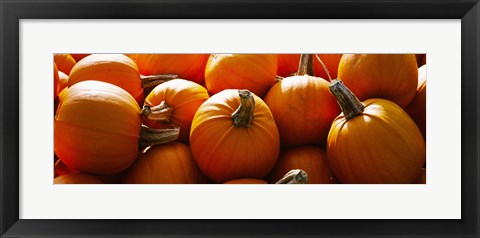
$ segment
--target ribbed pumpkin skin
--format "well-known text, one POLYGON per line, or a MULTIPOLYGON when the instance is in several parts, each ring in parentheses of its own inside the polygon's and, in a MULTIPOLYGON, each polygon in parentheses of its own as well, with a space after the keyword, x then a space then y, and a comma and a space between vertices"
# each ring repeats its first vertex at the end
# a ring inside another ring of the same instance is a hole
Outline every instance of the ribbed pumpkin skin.
POLYGON ((259 97, 254 95, 255 105, 253 119, 249 128, 241 127, 235 127, 231 118, 232 113, 240 106, 240 100, 238 94, 238 90, 225 90, 214 95, 204 102, 197 111, 192 123, 190 138, 190 144, 195 160, 205 175, 217 183, 223 183, 230 180, 238 178, 262 178, 272 169, 277 160, 279 152, 279 139, 278 130, 272 115, 266 104, 259 97))
POLYGON ((269 54, 215 54, 210 56, 205 71, 205 81, 207 89, 212 95, 226 89, 246 89, 262 98, 276 81, 277 63, 277 56, 269 54))
POLYGON ((70 174, 66 174, 56 177, 54 180, 54 184, 103 184, 102 180, 94 176, 86 174, 80 173, 68 173, 70 174))
MULTIPOLYGON (((300 59, 300 54, 278 54, 278 64, 277 75, 284 77, 290 76, 298 70, 299 63, 300 59)), ((332 79, 336 79, 337 75, 339 63, 342 56, 342 54, 317 54, 320 58, 327 68, 332 79)), ((317 56, 313 56, 315 77, 320 77, 328 81, 329 77, 320 63, 316 57, 317 56)))
POLYGON ((225 182, 224 184, 267 184, 267 182, 263 180, 259 179, 247 178, 238 178, 240 179, 236 179, 225 182))
POLYGON ((343 113, 333 121, 328 137, 327 148, 327 154, 330 166, 336 177, 342 183, 390 184, 399 183, 405 184, 411 183, 418 177, 425 162, 426 158, 425 142, 419 130, 413 121, 398 105, 387 100, 379 99, 369 99, 364 102, 365 108, 363 114, 346 121, 343 113))
MULTIPOLYGON (((208 99, 209 95, 206 89, 202 86, 194 82, 182 79, 174 79, 156 86, 145 99, 145 104, 152 107, 159 105, 163 100, 170 107, 173 109, 170 119, 173 124, 180 127, 180 141, 188 144, 189 140, 191 123, 196 112, 200 105, 208 99)), ((144 123, 149 126, 156 128, 162 128, 163 124, 160 122, 144 119, 144 123)))
POLYGON ((341 59, 338 68, 338 77, 361 101, 372 98, 383 98, 395 102, 404 109, 410 103, 415 95, 418 77, 418 69, 416 59, 414 54, 344 54, 341 59))
POLYGON ((425 139, 426 137, 426 65, 422 65, 418 70, 418 81, 417 92, 414 98, 411 102, 406 109, 406 111, 416 123, 425 139))
POLYGON ((69 75, 69 79, 68 83, 69 87, 79 82, 87 80, 96 80, 106 82, 117 86, 125 90, 132 95, 138 103, 143 103, 144 98, 142 84, 138 70, 138 68, 134 61, 122 54, 93 54, 84 58, 73 67, 69 75))
POLYGON ((125 90, 113 85, 98 81, 84 81, 76 84, 63 91, 60 95, 60 103, 54 120, 54 148, 57 155, 66 165, 78 171, 96 174, 112 174, 120 172, 127 168, 136 158, 138 147, 139 134, 141 125, 140 108, 133 98, 125 90))
POLYGON ((281 81, 276 83, 269 91, 265 97, 265 102, 270 109, 275 119, 280 135, 282 147, 290 147, 300 145, 325 145, 329 129, 332 122, 341 112, 335 97, 331 94, 328 87, 329 83, 324 79, 305 75, 303 76, 294 76, 286 78, 281 81))
POLYGON ((70 74, 71 70, 77 62, 75 60, 70 54, 54 54, 54 61, 59 71, 61 71, 68 75, 70 74))
POLYGON ((190 149, 187 145, 180 143, 166 143, 168 144, 154 146, 150 147, 145 153, 139 155, 138 159, 127 169, 122 179, 123 183, 134 184, 193 184, 206 183, 207 180, 195 163, 190 149))
POLYGON ((136 61, 141 75, 171 74, 177 74, 180 78, 192 81, 201 84, 204 82, 205 67, 210 54, 136 54, 136 61))
POLYGON ((307 173, 308 177, 308 184, 329 184, 336 183, 333 173, 330 169, 329 166, 325 149, 320 147, 308 146, 300 146, 286 151, 281 154, 275 166, 270 173, 267 180, 270 183, 274 183, 281 179, 286 173, 294 169, 301 169, 307 173))

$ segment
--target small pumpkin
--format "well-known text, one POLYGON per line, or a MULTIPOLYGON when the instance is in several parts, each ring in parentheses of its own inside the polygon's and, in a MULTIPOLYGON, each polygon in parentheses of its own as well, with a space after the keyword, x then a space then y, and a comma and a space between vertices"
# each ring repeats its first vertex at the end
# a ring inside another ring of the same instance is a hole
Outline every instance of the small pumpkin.
POLYGON ((69 75, 68 85, 71 86, 79 82, 87 80, 96 80, 106 82, 117 86, 125 90, 132 95, 139 104, 143 104, 144 97, 144 93, 138 68, 134 61, 122 54, 92 54, 79 61, 72 69, 69 75))
POLYGON ((54 184, 103 184, 102 180, 92 175, 81 173, 68 173, 54 178, 54 184))
POLYGON ((331 169, 339 181, 343 183, 380 183, 387 184, 400 183, 404 184, 411 183, 418 177, 426 160, 426 153, 425 142, 421 133, 415 123, 401 107, 390 101, 383 99, 367 99, 362 103, 339 79, 331 82, 331 91, 336 97, 343 111, 334 121, 329 132, 327 143, 327 155, 331 169))
POLYGON ((406 109, 406 111, 415 122, 419 128, 424 138, 426 139, 426 65, 422 65, 418 70, 418 79, 417 92, 414 98, 411 102, 406 109))
POLYGON ((267 182, 265 180, 252 178, 237 178, 239 179, 234 179, 226 182, 223 184, 267 184, 267 182))
POLYGON ((281 154, 275 166, 270 173, 267 180, 270 183, 274 183, 281 179, 286 173, 294 169, 301 169, 308 174, 308 184, 327 184, 336 183, 333 172, 330 170, 325 149, 314 146, 299 146, 286 151, 281 154))
POLYGON ((200 85, 191 81, 180 79, 175 79, 156 86, 148 95, 145 100, 144 106, 142 110, 142 114, 144 117, 144 124, 154 128, 163 128, 168 127, 172 124, 176 126, 180 127, 180 141, 189 144, 190 129, 193 118, 200 105, 208 99, 209 95, 206 89, 200 85))
POLYGON ((344 54, 341 59, 338 68, 338 79, 342 80, 345 85, 362 101, 371 98, 382 98, 393 102, 404 108, 412 101, 415 95, 418 78, 418 69, 416 59, 414 54, 344 54))
POLYGON ((69 54, 54 54, 54 61, 59 71, 61 71, 68 75, 69 75, 71 70, 76 63, 77 63, 73 57, 69 54))
POLYGON ((132 184, 195 184, 206 183, 207 181, 206 177, 202 173, 194 161, 190 148, 185 144, 174 142, 150 147, 147 151, 141 154, 132 166, 130 166, 124 174, 122 179, 123 183, 132 184))
POLYGON ((133 163, 139 150, 152 144, 168 142, 178 138, 178 129, 164 130, 155 130, 142 126, 139 106, 129 93, 117 86, 99 81, 88 80, 77 83, 62 91, 54 122, 54 144, 55 154, 68 166, 77 171, 95 174, 113 174, 121 172, 133 163))
POLYGON ((201 84, 204 82, 205 67, 210 54, 136 54, 136 62, 138 66, 140 74, 146 76, 150 75, 169 74, 175 74, 180 78, 192 81, 201 84))
POLYGON ((190 137, 190 145, 196 162, 205 175, 217 183, 221 183, 238 178, 261 178, 267 175, 276 163, 279 152, 279 137, 277 127, 270 111, 262 99, 247 90, 237 90, 229 89, 216 94, 211 97, 202 104, 197 111, 192 122, 190 137))
POLYGON ((299 69, 298 76, 293 76, 285 78, 271 87, 264 99, 271 111, 275 119, 280 135, 282 147, 291 147, 301 145, 325 145, 330 125, 335 118, 340 113, 340 109, 335 99, 329 91, 329 83, 325 79, 311 76, 313 69, 313 55, 302 55, 303 66, 299 69), (306 73, 310 70, 310 75, 306 73))
POLYGON ((263 98, 271 86, 276 82, 277 64, 277 56, 272 54, 213 54, 210 57, 206 66, 205 73, 205 81, 207 89, 212 95, 226 89, 246 89, 258 96, 263 98))

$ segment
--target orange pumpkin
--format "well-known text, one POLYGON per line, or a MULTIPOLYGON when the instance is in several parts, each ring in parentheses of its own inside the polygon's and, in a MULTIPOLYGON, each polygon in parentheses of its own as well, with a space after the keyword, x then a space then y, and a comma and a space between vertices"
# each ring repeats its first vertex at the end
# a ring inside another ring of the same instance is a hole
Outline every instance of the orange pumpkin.
POLYGON ((53 89, 54 93, 54 97, 55 99, 58 95, 60 91, 59 88, 59 80, 60 82, 59 72, 57 67, 55 63, 54 64, 54 70, 53 75, 54 81, 54 85, 53 89))
POLYGON ((247 178, 237 178, 239 179, 234 179, 226 182, 223 184, 267 184, 267 182, 261 179, 247 178))
POLYGON ((277 161, 279 150, 279 137, 277 127, 270 111, 262 99, 246 90, 225 90, 214 95, 204 102, 197 111, 192 122, 190 137, 190 144, 195 160, 205 175, 217 183, 221 183, 238 178, 261 178, 267 175, 277 161))
POLYGON ((137 66, 133 60, 122 54, 93 54, 86 57, 75 65, 72 69, 69 75, 68 83, 69 87, 79 82, 87 80, 96 80, 106 82, 117 86, 125 90, 132 95, 137 102, 142 106, 144 98, 142 83, 137 66))
POLYGON ((140 109, 133 97, 124 90, 114 85, 99 81, 89 81, 78 82, 60 93, 60 102, 56 114, 54 124, 54 144, 55 154, 68 166, 77 171, 95 174, 114 174, 122 171, 133 163, 139 149, 139 143, 142 147, 161 141, 165 142, 178 138, 178 131, 167 140, 164 133, 159 133, 160 138, 150 129, 142 129, 140 109))
POLYGON ((70 174, 66 174, 56 177, 54 180, 54 184, 103 184, 102 180, 92 175, 80 173, 68 173, 70 174))
POLYGON ((411 102, 406 109, 406 111, 415 122, 419 128, 424 138, 426 139, 426 65, 422 65, 418 70, 418 81, 417 92, 414 98, 411 102))
POLYGON ((75 59, 69 54, 54 54, 54 61, 59 71, 61 71, 69 75, 71 70, 76 63, 75 59))
POLYGON ((162 128, 171 125, 172 123, 180 128, 180 141, 188 144, 189 142, 190 129, 193 118, 200 105, 209 98, 209 94, 205 88, 198 84, 184 79, 175 79, 156 86, 149 94, 146 98, 142 113, 145 118, 144 123, 149 126, 155 128, 162 128))
POLYGON ((205 71, 205 81, 207 89, 212 95, 226 89, 246 89, 252 92, 262 98, 276 81, 277 65, 277 56, 269 54, 215 54, 210 56, 205 71))
POLYGON ((300 169, 304 171, 308 174, 308 184, 327 184, 336 183, 334 176, 329 167, 326 153, 324 149, 320 147, 308 146, 300 146, 286 151, 281 154, 279 159, 275 166, 270 173, 267 180, 270 183, 274 183, 278 181, 288 172, 295 169, 300 169))
POLYGON ((125 173, 122 179, 123 183, 134 184, 194 184, 205 183, 208 181, 195 163, 190 149, 187 145, 180 143, 169 143, 163 145, 153 146, 148 149, 145 153, 141 154, 135 162, 125 173))
POLYGON ((78 62, 84 58, 90 55, 91 54, 69 54, 76 60, 74 61, 78 62))
POLYGON ((327 147, 327 154, 330 166, 336 177, 341 183, 382 183, 386 184, 399 183, 412 183, 419 175, 426 159, 425 141, 415 123, 402 108, 390 101, 383 99, 368 99, 362 103, 339 80, 334 80, 330 87, 342 108, 343 113, 338 116, 333 123, 328 136, 327 147))
POLYGON ((175 74, 180 78, 192 81, 201 84, 204 82, 205 67, 210 54, 136 54, 136 61, 141 75, 175 74))
MULTIPOLYGON (((303 70, 299 76, 293 76, 285 78, 271 87, 264 99, 271 111, 275 119, 279 131, 282 146, 287 147, 312 144, 321 145, 325 145, 327 136, 331 123, 340 112, 340 109, 335 99, 329 91, 329 83, 324 79, 307 75, 303 70)), ((311 68, 313 59, 311 55, 304 55, 304 57, 310 57, 307 67, 311 68)))
POLYGON ((343 81, 346 86, 362 101, 371 98, 383 98, 395 102, 404 109, 413 99, 416 91, 418 72, 417 62, 414 54, 344 54, 340 61, 338 69, 338 78, 343 81))

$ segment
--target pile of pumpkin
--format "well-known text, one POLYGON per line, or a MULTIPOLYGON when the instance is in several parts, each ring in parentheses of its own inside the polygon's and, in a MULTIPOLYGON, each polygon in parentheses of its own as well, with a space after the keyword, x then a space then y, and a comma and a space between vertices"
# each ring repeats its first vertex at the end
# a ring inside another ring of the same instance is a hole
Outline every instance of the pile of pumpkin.
POLYGON ((188 184, 225 183, 258 184, 295 183, 323 184, 328 183, 405 184, 426 182, 426 148, 425 144, 426 96, 426 55, 421 54, 172 54, 54 54, 54 96, 55 106, 54 129, 54 183, 188 184))

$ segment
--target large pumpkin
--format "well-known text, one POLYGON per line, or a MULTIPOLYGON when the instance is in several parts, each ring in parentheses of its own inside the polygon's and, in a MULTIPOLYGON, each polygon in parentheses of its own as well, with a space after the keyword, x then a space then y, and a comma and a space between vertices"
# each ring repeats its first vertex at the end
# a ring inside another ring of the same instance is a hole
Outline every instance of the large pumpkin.
POLYGON ((418 81, 417 92, 414 98, 411 102, 406 109, 406 111, 416 123, 426 140, 426 65, 422 65, 418 70, 418 81))
POLYGON ((190 129, 193 118, 200 105, 210 97, 206 89, 202 86, 194 82, 182 79, 175 79, 156 86, 149 94, 146 98, 142 112, 142 114, 145 118, 144 123, 149 126, 155 128, 161 128, 173 124, 180 127, 180 140, 185 143, 189 142, 190 129))
POLYGON ((279 137, 277 127, 270 111, 262 99, 247 90, 225 90, 214 95, 202 104, 195 114, 192 124, 190 138, 191 149, 195 160, 204 174, 216 182, 221 183, 238 178, 262 178, 272 169, 277 160, 279 152, 279 137))
POLYGON ((210 56, 205 71, 205 81, 207 89, 212 95, 226 89, 246 89, 263 98, 263 97, 271 86, 276 82, 277 62, 277 56, 270 54, 215 54, 210 56))
POLYGON ((123 176, 122 183, 135 184, 191 184, 206 183, 207 180, 198 167, 193 159, 190 149, 187 145, 180 143, 168 143, 168 144, 153 146, 148 149, 145 153, 140 154, 138 158, 128 169, 123 176))
POLYGON ((286 151, 281 154, 280 157, 275 166, 270 173, 267 180, 270 183, 274 183, 281 179, 286 173, 294 169, 300 169, 304 171, 308 174, 308 184, 325 184, 336 183, 334 176, 329 167, 326 153, 324 148, 312 146, 299 146, 286 151))
POLYGON ((204 82, 205 67, 210 54, 136 54, 136 61, 141 75, 175 74, 180 78, 186 79, 201 84, 204 82))
POLYGON ((417 85, 418 69, 416 59, 414 54, 344 54, 340 61, 338 69, 338 79, 342 80, 347 87, 362 101, 371 98, 383 98, 394 102, 404 108, 411 102, 415 95, 417 85))
MULTIPOLYGON (((54 144, 55 154, 68 166, 77 171, 96 174, 113 174, 125 170, 135 159, 139 148, 138 144, 148 144, 154 141, 155 133, 151 130, 141 130, 140 108, 131 95, 124 90, 114 85, 98 81, 82 81, 62 91, 60 95, 60 102, 56 114, 54 124, 54 144)), ((173 139, 178 138, 178 129, 177 134, 173 139)))
POLYGON ((402 108, 390 101, 383 99, 369 99, 361 102, 340 81, 334 80, 331 86, 332 92, 337 98, 342 108, 343 113, 338 116, 332 124, 328 137, 327 146, 327 154, 330 166, 336 177, 341 183, 382 183, 386 184, 399 183, 411 183, 419 176, 426 159, 425 141, 415 123, 402 108))
MULTIPOLYGON (((321 145, 325 145, 327 136, 331 123, 340 112, 340 109, 335 99, 329 91, 329 83, 325 79, 311 76, 302 71, 299 76, 293 76, 285 78, 271 87, 264 99, 271 111, 277 124, 280 135, 282 146, 287 147, 312 144, 321 145)), ((310 58, 308 67, 312 68, 312 55, 303 55, 310 58)))
POLYGON ((142 83, 137 66, 133 60, 122 54, 93 54, 84 58, 73 67, 69 75, 68 85, 71 86, 79 82, 87 80, 96 80, 106 82, 117 86, 125 90, 132 95, 139 104, 143 104, 144 97, 142 83))
POLYGON ((54 54, 54 61, 59 71, 61 71, 68 75, 69 75, 71 70, 77 62, 75 60, 70 54, 54 54))

